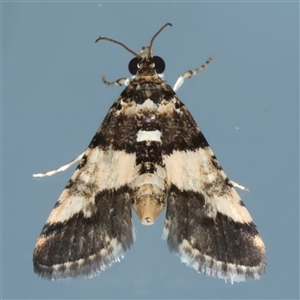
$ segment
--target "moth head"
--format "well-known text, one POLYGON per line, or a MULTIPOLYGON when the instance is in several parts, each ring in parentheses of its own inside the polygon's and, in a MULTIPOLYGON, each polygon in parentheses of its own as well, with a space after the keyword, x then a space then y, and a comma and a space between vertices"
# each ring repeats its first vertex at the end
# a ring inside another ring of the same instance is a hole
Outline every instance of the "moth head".
POLYGON ((149 64, 156 72, 156 73, 161 74, 164 72, 165 68, 165 63, 163 59, 161 57, 157 56, 151 56, 149 59, 148 57, 140 58, 136 57, 132 59, 129 63, 128 67, 129 71, 132 75, 136 75, 141 67, 142 64, 145 63, 149 64))
POLYGON ((142 64, 146 64, 152 68, 156 73, 161 74, 162 74, 165 68, 165 63, 163 59, 161 57, 157 56, 153 56, 152 51, 153 53, 153 47, 152 47, 154 40, 163 29, 168 26, 172 26, 172 24, 170 23, 166 23, 165 25, 161 27, 159 31, 153 36, 150 42, 149 46, 146 46, 142 47, 141 54, 137 54, 137 53, 130 49, 122 43, 118 41, 108 38, 100 36, 95 42, 97 42, 100 40, 107 40, 114 43, 118 44, 124 48, 129 52, 135 56, 129 63, 128 67, 130 72, 132 75, 136 75, 141 68, 142 64))

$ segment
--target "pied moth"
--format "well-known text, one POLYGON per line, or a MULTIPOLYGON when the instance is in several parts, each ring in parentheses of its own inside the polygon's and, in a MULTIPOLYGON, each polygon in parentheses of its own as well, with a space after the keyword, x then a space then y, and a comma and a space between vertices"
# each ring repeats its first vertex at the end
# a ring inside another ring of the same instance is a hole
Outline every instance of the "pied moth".
POLYGON ((111 83, 102 78, 107 85, 127 86, 113 104, 86 150, 74 161, 54 171, 33 175, 37 177, 48 176, 64 170, 79 160, 79 164, 55 205, 36 243, 33 256, 34 271, 43 278, 50 279, 70 278, 80 276, 91 277, 99 273, 124 256, 126 250, 132 246, 135 236, 131 212, 131 207, 136 212, 142 224, 151 225, 166 206, 166 218, 162 237, 167 240, 169 250, 177 253, 183 262, 200 272, 232 282, 244 281, 247 277, 259 279, 266 268, 265 246, 249 213, 234 187, 243 188, 227 177, 205 138, 187 108, 177 97, 176 92, 185 79, 189 78, 204 69, 212 61, 212 56, 199 68, 183 73, 178 79, 173 89, 164 81, 162 74, 166 65, 162 58, 152 55, 153 41, 165 27, 172 24, 166 23, 152 38, 149 46, 142 47, 141 54, 137 54, 118 41, 100 36, 96 41, 106 40, 120 45, 135 56, 128 65, 133 78, 123 78, 111 83))

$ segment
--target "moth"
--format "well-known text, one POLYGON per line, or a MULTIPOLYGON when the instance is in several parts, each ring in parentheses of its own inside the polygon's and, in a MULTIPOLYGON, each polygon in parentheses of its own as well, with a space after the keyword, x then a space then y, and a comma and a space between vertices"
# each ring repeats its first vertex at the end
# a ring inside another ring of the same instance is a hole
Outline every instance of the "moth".
POLYGON ((140 55, 131 50, 123 44, 115 40, 100 36, 96 41, 106 40, 120 45, 134 56, 128 65, 133 78, 122 78, 114 82, 107 82, 103 76, 103 82, 109 85, 127 86, 113 104, 86 150, 75 160, 57 170, 34 175, 36 177, 51 175, 66 169, 77 161, 80 161, 74 173, 59 198, 45 224, 35 246, 33 257, 34 271, 43 278, 50 279, 70 278, 80 276, 91 277, 99 273, 124 256, 126 250, 131 247, 135 239, 131 210, 135 211, 143 225, 152 225, 166 206, 166 217, 162 237, 167 240, 169 250, 177 253, 183 262, 204 274, 235 282, 244 281, 247 277, 259 279, 265 270, 266 264, 264 243, 248 211, 234 187, 244 188, 227 177, 205 138, 186 106, 177 97, 176 92, 184 80, 203 70, 212 61, 213 55, 199 68, 183 73, 178 79, 173 89, 166 83, 162 75, 166 65, 161 57, 153 56, 153 41, 165 27, 173 25, 166 23, 151 39, 149 46, 143 46, 140 55))

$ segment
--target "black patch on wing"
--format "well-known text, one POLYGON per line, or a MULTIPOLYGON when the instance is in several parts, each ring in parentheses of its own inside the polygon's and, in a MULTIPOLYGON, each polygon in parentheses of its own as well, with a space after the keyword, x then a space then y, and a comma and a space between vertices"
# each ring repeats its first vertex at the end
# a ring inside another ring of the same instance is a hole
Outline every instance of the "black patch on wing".
POLYGON ((67 184, 66 183, 65 189, 69 189, 72 188, 73 184, 74 186, 74 181, 71 179, 70 178, 67 184))
POLYGON ((162 147, 164 155, 170 155, 174 151, 194 151, 200 148, 210 147, 204 136, 197 125, 192 116, 180 100, 176 96, 176 101, 175 106, 181 107, 179 111, 173 110, 173 112, 169 114, 164 114, 160 116, 160 120, 162 136, 162 147))
MULTIPOLYGON (((208 217, 209 204, 205 203, 204 196, 200 193, 189 191, 182 191, 175 186, 171 185, 168 192, 166 219, 166 228, 169 232, 167 240, 170 251, 178 252, 180 246, 185 239, 192 246, 184 249, 186 256, 199 263, 199 267, 198 271, 202 272, 201 267, 205 266, 211 267, 205 259, 204 255, 211 257, 214 260, 224 262, 222 267, 225 275, 227 271, 226 263, 230 263, 250 267, 254 267, 263 264, 261 271, 263 274, 265 260, 264 251, 258 246, 254 244, 254 238, 259 234, 254 223, 246 223, 236 222, 227 216, 218 212, 216 218, 208 217), (199 251, 195 258, 191 256, 191 248, 199 251)), ((255 277, 248 269, 246 276, 255 277)))
POLYGON ((128 187, 125 186, 117 190, 105 190, 97 194, 95 198, 95 205, 91 207, 92 217, 85 217, 83 212, 76 213, 69 219, 64 222, 51 223, 45 224, 40 237, 47 238, 45 242, 39 246, 35 248, 33 257, 34 267, 34 271, 46 279, 53 279, 92 275, 96 272, 103 270, 114 262, 117 257, 114 247, 111 243, 112 238, 122 245, 121 256, 132 244, 134 239, 131 216, 130 199, 129 195, 130 191, 128 187), (71 269, 66 269, 63 263, 72 262, 71 269), (62 265, 58 271, 54 270, 53 265, 62 265), (84 259, 84 263, 79 266, 77 260, 84 259), (100 254, 103 249, 107 249, 107 255, 100 254))
POLYGON ((214 154, 211 158, 212 163, 215 167, 216 169, 220 171, 221 169, 222 171, 222 168, 215 155, 214 154))
POLYGON ((57 201, 54 206, 53 209, 54 209, 60 206, 61 203, 60 200, 57 200, 57 201))
MULTIPOLYGON (((226 177, 225 182, 226 185, 233 188, 233 185, 228 177, 226 177)), ((245 205, 244 204, 244 206, 245 206, 245 205)))
MULTIPOLYGON (((137 125, 135 117, 128 117, 127 115, 121 114, 117 115, 115 109, 111 109, 105 118, 103 122, 95 135, 92 140, 89 146, 92 149, 98 147, 105 151, 111 148, 114 150, 124 151, 127 153, 135 153, 136 149, 135 148, 137 128, 137 125)), ((120 100, 118 98, 117 102, 120 100)))
POLYGON ((78 169, 76 170, 80 169, 85 166, 85 163, 86 165, 88 158, 87 160, 87 155, 84 155, 81 159, 76 169, 78 169))
POLYGON ((240 205, 245 207, 245 206, 244 202, 240 199, 239 205, 240 203, 240 205))

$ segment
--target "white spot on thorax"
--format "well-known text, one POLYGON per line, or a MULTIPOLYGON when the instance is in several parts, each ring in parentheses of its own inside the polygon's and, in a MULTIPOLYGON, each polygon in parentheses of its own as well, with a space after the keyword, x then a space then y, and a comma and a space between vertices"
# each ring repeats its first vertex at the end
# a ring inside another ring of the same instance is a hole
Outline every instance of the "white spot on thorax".
POLYGON ((154 141, 161 142, 161 135, 162 135, 160 131, 159 130, 151 131, 147 131, 139 130, 137 134, 137 142, 148 141, 154 141))

